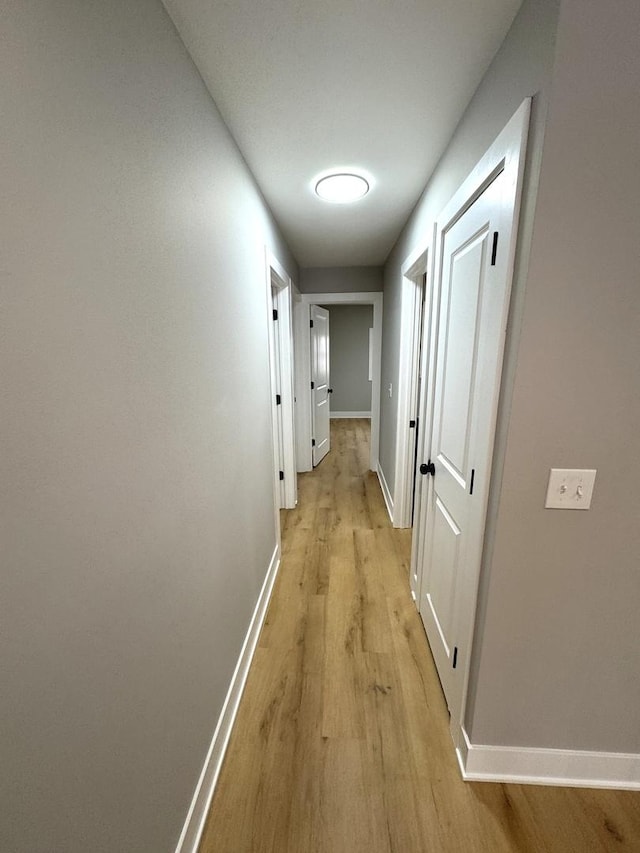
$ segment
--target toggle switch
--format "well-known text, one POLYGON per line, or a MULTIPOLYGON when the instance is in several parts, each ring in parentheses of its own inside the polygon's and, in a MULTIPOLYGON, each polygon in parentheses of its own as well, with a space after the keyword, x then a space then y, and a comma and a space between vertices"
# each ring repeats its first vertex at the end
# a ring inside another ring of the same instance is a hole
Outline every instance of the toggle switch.
POLYGON ((596 469, 551 469, 545 505, 546 508, 586 510, 590 508, 596 473, 596 469))

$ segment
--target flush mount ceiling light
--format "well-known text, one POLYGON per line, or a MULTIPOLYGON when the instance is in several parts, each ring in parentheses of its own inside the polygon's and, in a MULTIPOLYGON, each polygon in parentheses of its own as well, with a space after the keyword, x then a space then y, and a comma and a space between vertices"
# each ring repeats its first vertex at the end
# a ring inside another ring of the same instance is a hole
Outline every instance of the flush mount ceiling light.
POLYGON ((340 172, 325 175, 315 181, 315 192, 322 199, 329 202, 341 204, 353 202, 365 196, 370 188, 369 182, 363 176, 349 172, 340 172))

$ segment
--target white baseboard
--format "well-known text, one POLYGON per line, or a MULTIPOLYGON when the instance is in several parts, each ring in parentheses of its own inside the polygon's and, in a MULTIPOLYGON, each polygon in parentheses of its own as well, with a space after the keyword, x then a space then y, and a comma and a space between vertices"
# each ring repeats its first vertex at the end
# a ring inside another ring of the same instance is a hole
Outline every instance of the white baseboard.
POLYGON ((358 418, 371 419, 371 412, 369 411, 358 412, 352 411, 341 412, 335 411, 330 411, 330 419, 345 419, 358 418))
POLYGON ((379 463, 377 464, 377 473, 387 510, 392 524, 393 524, 394 504, 384 473, 379 463))
POLYGON ((629 754, 519 747, 489 746, 472 744, 463 727, 459 741, 460 745, 456 751, 463 778, 468 781, 504 782, 553 786, 603 788, 640 790, 640 754, 629 754))
POLYGON ((208 812, 212 799, 241 698, 264 619, 280 563, 280 546, 276 545, 245 639, 211 743, 175 853, 197 853, 208 812))

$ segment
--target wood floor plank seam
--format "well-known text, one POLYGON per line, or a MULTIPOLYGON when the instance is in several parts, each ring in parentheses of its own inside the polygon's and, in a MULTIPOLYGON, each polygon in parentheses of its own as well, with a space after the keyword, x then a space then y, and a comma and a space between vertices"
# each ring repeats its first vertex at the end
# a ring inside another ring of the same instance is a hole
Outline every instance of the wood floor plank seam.
POLYGON ((411 531, 392 529, 376 475, 369 471, 369 421, 333 419, 331 423, 331 452, 314 471, 299 476, 299 502, 296 509, 281 512, 282 562, 199 848, 200 853, 604 853, 640 853, 640 796, 638 792, 462 782, 449 732, 449 716, 420 618, 409 592, 411 531))

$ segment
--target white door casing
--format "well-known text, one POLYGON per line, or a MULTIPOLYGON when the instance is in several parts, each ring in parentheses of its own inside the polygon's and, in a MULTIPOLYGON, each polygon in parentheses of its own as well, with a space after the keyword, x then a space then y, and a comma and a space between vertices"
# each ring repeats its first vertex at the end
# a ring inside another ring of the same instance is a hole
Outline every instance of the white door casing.
MULTIPOLYGON (((266 254, 269 357, 273 448, 274 492, 276 508, 294 508, 297 501, 297 476, 296 465, 294 371, 292 307, 292 287, 290 278, 280 263, 267 250, 266 254), (283 471, 283 480, 279 478, 283 471)), ((276 524, 279 531, 279 516, 276 524)))
MULTIPOLYGON (((274 333, 271 340, 273 349, 271 362, 272 392, 275 398, 275 406, 272 400, 273 410, 273 425, 275 436, 274 447, 275 465, 278 472, 277 491, 279 499, 279 507, 284 508, 286 504, 284 473, 284 444, 282 406, 282 371, 279 329, 274 327, 274 333)), ((272 284, 272 322, 279 323, 278 298, 278 288, 272 284)))
MULTIPOLYGON (((420 435, 425 428, 420 418, 420 404, 419 393, 420 379, 429 387, 428 377, 429 361, 427 357, 430 339, 430 309, 433 293, 431 240, 428 240, 408 257, 401 267, 402 277, 399 366, 397 396, 398 400, 396 454, 395 469, 393 526, 397 528, 407 528, 412 526, 413 490, 416 451, 419 445, 420 435)), ((412 582, 412 591, 415 597, 415 584, 412 582)))
POLYGON ((312 407, 313 453, 313 467, 317 466, 330 450, 330 349, 329 326, 329 311, 317 305, 311 305, 310 311, 311 345, 311 385, 312 407))
POLYGON ((412 572, 419 588, 419 606, 450 712, 452 731, 457 733, 463 720, 484 535, 504 345, 510 295, 526 135, 530 101, 525 102, 440 216, 437 223, 435 289, 437 293, 431 313, 434 371, 432 394, 425 394, 423 418, 433 426, 424 437, 419 461, 434 465, 434 473, 420 476, 412 572))

